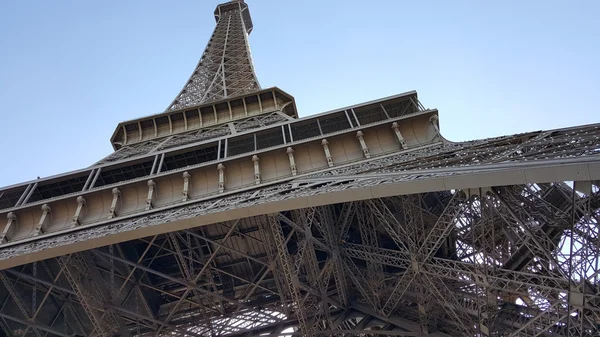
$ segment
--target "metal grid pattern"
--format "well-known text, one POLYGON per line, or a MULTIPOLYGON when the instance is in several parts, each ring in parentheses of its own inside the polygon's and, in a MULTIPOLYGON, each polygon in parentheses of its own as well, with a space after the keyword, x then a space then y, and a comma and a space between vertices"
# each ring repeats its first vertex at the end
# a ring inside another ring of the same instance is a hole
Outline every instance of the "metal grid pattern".
POLYGON ((243 121, 234 123, 234 128, 235 126, 236 131, 240 132, 253 129, 260 128, 274 124, 286 121, 287 119, 286 117, 278 113, 271 113, 273 114, 255 116, 244 120, 243 121))
POLYGON ((165 157, 162 170, 165 171, 197 164, 200 163, 216 160, 218 155, 218 149, 215 145, 210 147, 206 146, 195 150, 172 155, 167 157, 165 157))
POLYGON ((232 156, 254 151, 256 150, 256 146, 255 141, 256 139, 253 134, 249 134, 251 135, 246 135, 234 138, 229 141, 227 152, 227 156, 232 156))
POLYGON ((257 150, 264 149, 276 146, 283 145, 285 141, 284 140, 284 135, 281 131, 275 130, 271 130, 273 131, 269 131, 261 132, 256 134, 256 139, 257 143, 256 144, 257 150))
MULTIPOLYGON (((596 181, 508 184, 463 190, 439 190, 359 200, 259 215, 122 242, 104 247, 43 260, 0 271, 0 332, 5 336, 346 336, 499 336, 594 337, 600 335, 600 183, 596 181)), ((200 202, 65 235, 57 235, 0 250, 1 259, 83 241, 194 217, 280 201, 390 183, 417 181, 454 176, 476 179, 479 172, 530 165, 560 168, 567 161, 600 161, 600 126, 596 125, 459 143, 447 142, 327 170, 299 179, 200 202)), ((258 89, 247 42, 251 22, 244 1, 233 1, 219 6, 217 28, 194 74, 169 109, 177 109, 258 89)), ((316 119, 304 131, 299 123, 292 128, 292 135, 301 139, 349 126, 349 117, 366 124, 423 109, 419 102, 378 105, 316 119)), ((199 141, 203 131, 122 148, 102 162, 124 159, 161 147, 169 148, 199 141)), ((152 160, 98 172, 98 186, 151 173, 152 160)), ((215 149, 209 154, 196 149, 165 157, 166 170, 215 158, 215 149)), ((242 145, 255 149, 283 142, 278 133, 271 138, 252 134, 237 145, 232 138, 230 150, 247 151, 242 145)), ((282 116, 275 114, 234 124, 237 131, 278 122, 282 116)), ((0 201, 14 203, 24 192, 19 188, 18 193, 0 194, 0 201)), ((47 185, 31 184, 32 198, 47 185)), ((58 193, 70 193, 73 185, 57 186, 58 193)), ((78 186, 83 183, 82 177, 72 183, 78 186)), ((169 121, 164 119, 157 127, 164 127, 169 121)))
POLYGON ((166 110, 174 110, 222 99, 228 97, 232 97, 259 90, 260 86, 255 74, 248 42, 248 37, 251 27, 246 26, 248 20, 244 20, 244 15, 249 17, 248 6, 242 1, 233 1, 229 3, 220 5, 221 10, 217 20, 217 25, 205 50, 201 59, 184 87, 166 110))
POLYGON ((383 120, 387 118, 383 109, 381 106, 373 106, 369 107, 363 108, 355 110, 355 115, 356 115, 360 124, 364 125, 377 122, 383 120))
POLYGON ((0 192, 0 209, 2 209, 12 207, 15 205, 23 193, 24 193, 26 189, 25 185, 21 187, 16 189, 4 191, 0 192))
POLYGON ((231 131, 228 125, 222 125, 216 127, 199 129, 200 130, 173 136, 169 139, 165 141, 159 146, 158 145, 157 150, 164 150, 198 142, 210 139, 215 138, 221 137, 229 135, 231 131))
MULTIPOLYGON (((160 138, 156 140, 144 141, 136 144, 125 146, 121 148, 89 168, 93 170, 110 170, 110 164, 121 166, 126 161, 150 160, 151 155, 165 153, 166 156, 170 155, 169 150, 177 152, 182 151, 193 151, 200 142, 205 143, 210 140, 219 137, 231 136, 229 145, 234 144, 238 138, 232 134, 231 124, 238 133, 244 131, 247 137, 254 137, 249 130, 261 128, 263 130, 256 130, 258 138, 262 132, 284 132, 285 143, 292 147, 294 142, 309 138, 322 137, 339 132, 350 131, 357 126, 355 120, 353 126, 339 118, 344 111, 301 120, 290 120, 283 114, 279 112, 250 117, 236 122, 208 127, 197 130, 160 138), (283 128, 273 124, 282 124, 283 128), (292 130, 292 135, 287 131, 292 130), (330 116, 335 117, 333 121, 330 116)), ((402 95, 400 103, 387 104, 392 106, 403 105, 403 116, 416 110, 420 105, 415 94, 402 95)), ((253 144, 245 147, 245 150, 237 149, 226 151, 228 143, 221 140, 221 160, 234 154, 238 155, 256 150, 253 139, 248 140, 253 144)), ((14 207, 18 198, 4 199, 3 195, 9 196, 13 188, 0 191, 0 203, 5 203, 4 208, 14 207)), ((46 198, 38 194, 39 201, 66 195, 55 189, 55 194, 47 194, 46 198)), ((68 173, 59 177, 53 178, 53 180, 62 179, 68 180, 72 178, 68 173)), ((45 185, 48 181, 41 179, 37 182, 45 185)), ((141 178, 147 175, 140 175, 128 179, 141 178)), ((385 121, 394 122, 394 118, 385 121)), ((19 188, 26 189, 26 184, 19 188)), ((352 118, 350 113, 348 117, 352 118)))
POLYGON ((73 193, 80 192, 85 184, 87 179, 87 175, 85 174, 78 177, 74 177, 70 179, 44 184, 40 184, 33 192, 31 196, 28 200, 28 202, 35 202, 41 200, 48 199, 58 195, 63 195, 73 193))
POLYGON ((318 120, 310 120, 309 121, 296 123, 291 125, 291 131, 293 139, 297 141, 300 140, 316 137, 321 135, 319 127, 318 120))
MULTIPOLYGON (((286 328, 297 327, 306 335, 324 334, 466 336, 596 336, 599 332, 598 225, 600 194, 596 183, 571 186, 562 182, 508 186, 459 193, 447 191, 360 201, 281 213, 274 218, 261 216, 123 243, 91 251, 95 258, 73 269, 97 267, 109 283, 114 277, 117 288, 138 287, 141 295, 134 295, 128 304, 110 306, 111 316, 92 322, 97 312, 93 292, 65 279, 51 280, 47 275, 60 275, 55 259, 36 263, 50 265, 48 273, 35 272, 34 263, 4 272, 12 283, 18 282, 22 293, 4 291, 6 308, 25 308, 0 312, 4 331, 32 334, 39 330, 60 336, 75 333, 89 337, 96 324, 122 328, 121 334, 153 336, 174 333, 192 336, 211 334, 242 335, 251 330, 279 334, 286 328), (40 308, 38 287, 58 304, 53 307, 44 302, 44 312, 58 318, 66 293, 74 296, 71 304, 79 314, 51 321, 45 316, 32 319, 33 307, 40 308), (132 269, 149 276, 142 281, 130 275, 132 269)), ((293 182, 233 196, 153 217, 152 222, 140 219, 71 236, 71 240, 83 240, 121 230, 170 221, 182 216, 196 216, 285 198, 334 192, 341 189, 452 174, 469 174, 482 165, 517 165, 524 162, 576 158, 580 160, 598 157, 598 126, 591 126, 444 145, 351 165, 293 182)), ((33 248, 25 246, 2 251, 3 258, 33 248)), ((70 239, 64 237, 46 244, 63 244, 70 239)), ((39 241, 35 246, 42 250, 45 244, 39 241)))
POLYGON ((558 183, 496 187, 469 194, 458 191, 443 191, 367 200, 290 211, 267 216, 257 216, 140 239, 2 271, 0 322, 8 335, 31 336, 47 332, 49 336, 96 335, 167 336, 244 335, 252 331, 282 336, 285 328, 292 328, 306 336, 328 335, 477 336, 596 336, 600 331, 600 256, 597 243, 600 190, 593 185, 583 194, 581 186, 558 183))
POLYGON ((347 129, 351 127, 349 120, 345 113, 336 113, 338 114, 333 114, 329 116, 318 119, 319 123, 318 127, 320 127, 322 133, 332 133, 341 130, 347 129))
POLYGON ((151 160, 138 163, 128 163, 128 165, 124 165, 101 172, 94 187, 100 187, 105 185, 109 185, 117 182, 126 181, 137 177, 149 175, 151 171, 153 166, 153 161, 151 160))
POLYGON ((106 227, 100 227, 61 237, 43 239, 32 244, 25 244, 6 248, 0 251, 0 258, 5 259, 53 246, 68 244, 79 237, 92 238, 130 230, 142 226, 158 226, 166 219, 182 219, 272 202, 393 183, 425 181, 444 177, 477 175, 481 172, 517 167, 521 164, 555 167, 565 165, 564 160, 571 159, 577 162, 600 160, 600 124, 547 132, 541 131, 460 143, 449 143, 391 155, 345 166, 337 167, 308 176, 266 187, 256 189, 215 199, 211 199, 178 209, 163 211, 160 216, 151 216, 112 224, 106 227))
POLYGON ((97 166, 126 159, 143 155, 152 152, 160 143, 160 141, 153 140, 136 144, 125 146, 114 152, 108 156, 94 164, 94 166, 97 166))

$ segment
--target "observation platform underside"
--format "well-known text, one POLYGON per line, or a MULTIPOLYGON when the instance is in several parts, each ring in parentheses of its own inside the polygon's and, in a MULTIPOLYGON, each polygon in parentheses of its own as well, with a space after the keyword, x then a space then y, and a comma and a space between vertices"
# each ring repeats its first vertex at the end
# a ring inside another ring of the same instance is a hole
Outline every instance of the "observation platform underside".
POLYGON ((598 219, 600 215, 600 124, 466 142, 454 143, 439 139, 419 148, 376 156, 233 192, 112 219, 107 222, 5 244, 1 250, 0 327, 11 336, 234 336, 347 335, 376 336, 598 336, 600 329, 600 248, 598 219))

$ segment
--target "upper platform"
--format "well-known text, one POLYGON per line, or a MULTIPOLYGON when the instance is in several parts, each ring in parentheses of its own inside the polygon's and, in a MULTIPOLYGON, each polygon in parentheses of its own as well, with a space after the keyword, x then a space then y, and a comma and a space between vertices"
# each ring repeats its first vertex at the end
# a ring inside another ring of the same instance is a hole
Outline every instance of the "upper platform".
POLYGON ((248 5, 242 0, 236 0, 232 1, 218 5, 214 12, 215 19, 218 23, 223 14, 227 12, 234 11, 239 11, 242 15, 243 20, 245 28, 247 33, 250 34, 253 28, 253 25, 249 10, 248 9, 248 5))
POLYGON ((247 94, 171 111, 119 123, 116 128, 111 138, 111 142, 115 151, 125 146, 182 133, 230 123, 241 123, 255 116, 280 113, 291 118, 298 118, 296 106, 293 97, 279 88, 273 87, 247 94))
POLYGON ((243 1, 232 1, 216 6, 215 15, 217 23, 213 33, 197 65, 184 86, 166 110, 177 110, 209 102, 218 101, 230 97, 238 96, 257 91, 261 88, 255 73, 247 35, 252 31, 253 26, 248 7, 243 1))
MULTIPOLYGON (((161 175, 193 170, 197 167, 206 167, 211 174, 216 172, 214 165, 222 164, 233 169, 234 162, 252 163, 253 155, 261 156, 264 166, 268 161, 265 153, 273 153, 287 161, 286 148, 293 147, 297 153, 297 174, 312 172, 320 167, 325 159, 321 142, 327 138, 334 163, 345 163, 361 159, 363 155, 356 137, 358 130, 365 134, 365 144, 369 146, 372 157, 400 150, 407 151, 440 140, 430 119, 437 114, 437 109, 425 110, 418 100, 417 92, 412 91, 297 119, 293 98, 278 88, 260 90, 253 94, 182 110, 164 113, 140 119, 120 123, 119 131, 151 124, 151 128, 141 128, 142 139, 148 132, 152 138, 157 134, 162 138, 155 140, 139 141, 139 134, 134 131, 123 132, 123 138, 138 142, 123 147, 95 165, 74 171, 0 188, 0 219, 6 219, 5 212, 21 207, 38 209, 42 203, 84 195, 96 190, 107 190, 136 181, 142 181, 161 175), (229 106, 243 109, 244 101, 249 112, 263 109, 264 114, 223 123, 209 127, 199 128, 203 112, 219 107, 228 107, 222 121, 230 120, 229 106), (406 139, 400 149, 395 139, 399 137, 391 126, 394 122, 398 124, 398 130, 406 139), (185 128, 187 120, 188 131, 168 136, 172 132, 185 128), (276 101, 265 99, 269 97, 276 97, 276 101)), ((277 174, 263 177, 275 180, 292 175, 278 157, 277 174)), ((233 190, 239 188, 232 179, 240 174, 229 175, 228 189, 233 190)))

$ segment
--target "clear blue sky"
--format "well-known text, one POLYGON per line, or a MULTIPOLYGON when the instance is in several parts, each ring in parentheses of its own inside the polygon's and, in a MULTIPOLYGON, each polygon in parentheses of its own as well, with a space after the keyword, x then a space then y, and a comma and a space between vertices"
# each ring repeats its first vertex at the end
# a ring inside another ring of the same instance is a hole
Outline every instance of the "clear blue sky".
MULTIPOLYGON (((307 0, 300 1, 248 0, 255 27, 250 39, 257 74, 263 87, 277 86, 295 96, 301 117, 414 89, 426 107, 439 109, 442 132, 448 139, 456 141, 600 122, 598 103, 600 84, 600 1, 458 1, 377 1, 307 0)), ((110 153, 109 138, 118 122, 163 111, 182 87, 199 59, 215 25, 212 12, 219 1, 205 0, 174 1, 122 0, 98 1, 32 1, 0 1, 0 127, 0 186, 86 167, 110 153)))

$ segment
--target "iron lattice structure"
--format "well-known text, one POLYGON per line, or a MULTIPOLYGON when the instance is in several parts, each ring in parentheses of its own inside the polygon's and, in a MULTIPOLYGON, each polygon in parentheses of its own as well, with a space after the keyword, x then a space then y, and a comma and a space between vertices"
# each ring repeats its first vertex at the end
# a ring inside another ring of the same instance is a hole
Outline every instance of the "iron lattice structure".
POLYGON ((202 103, 221 99, 232 96, 237 96, 260 89, 259 83, 255 74, 248 39, 253 27, 247 4, 242 0, 223 4, 217 7, 215 14, 217 25, 201 58, 192 74, 181 91, 167 109, 173 110, 196 105, 202 103))
POLYGON ((120 124, 112 138, 116 152, 90 168, 0 189, 1 242, 0 251, 0 328, 4 336, 499 336, 600 336, 600 188, 600 124, 454 143, 441 137, 436 109, 424 109, 413 92, 297 120, 292 98, 277 88, 258 90, 246 36, 252 27, 247 5, 239 0, 217 6, 217 28, 191 80, 164 114, 120 124))

